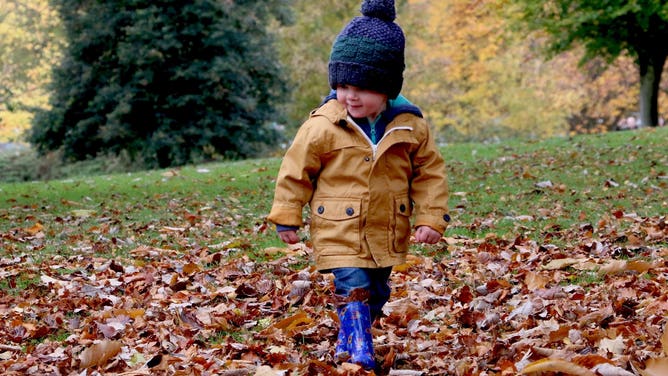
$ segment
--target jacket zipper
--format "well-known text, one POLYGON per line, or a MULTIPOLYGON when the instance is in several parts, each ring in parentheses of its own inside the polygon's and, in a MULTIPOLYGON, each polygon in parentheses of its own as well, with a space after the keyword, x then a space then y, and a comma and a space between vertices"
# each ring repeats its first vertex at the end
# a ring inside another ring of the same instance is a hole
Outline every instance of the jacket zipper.
POLYGON ((394 127, 385 132, 379 141, 375 145, 366 133, 352 118, 348 115, 347 120, 356 127, 367 141, 370 146, 372 150, 372 160, 376 160, 376 154, 378 146, 386 137, 388 135, 394 131, 399 130, 408 130, 412 131, 413 128, 409 126, 400 126, 394 127))

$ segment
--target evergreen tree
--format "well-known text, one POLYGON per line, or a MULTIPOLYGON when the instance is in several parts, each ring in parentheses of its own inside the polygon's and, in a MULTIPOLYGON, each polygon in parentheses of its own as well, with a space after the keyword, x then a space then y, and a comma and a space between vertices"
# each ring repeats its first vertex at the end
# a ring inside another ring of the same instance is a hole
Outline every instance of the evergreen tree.
POLYGON ((286 21, 288 9, 282 0, 267 1, 259 0, 235 1, 209 0, 180 1, 166 0, 51 0, 60 13, 68 40, 64 61, 55 68, 51 110, 36 115, 30 140, 43 152, 62 149, 65 159, 81 160, 108 153, 115 154, 125 152, 148 167, 166 167, 204 160, 217 155, 233 158, 253 156, 278 138, 270 123, 282 121, 274 109, 285 95, 287 87, 268 28, 273 20, 286 21))

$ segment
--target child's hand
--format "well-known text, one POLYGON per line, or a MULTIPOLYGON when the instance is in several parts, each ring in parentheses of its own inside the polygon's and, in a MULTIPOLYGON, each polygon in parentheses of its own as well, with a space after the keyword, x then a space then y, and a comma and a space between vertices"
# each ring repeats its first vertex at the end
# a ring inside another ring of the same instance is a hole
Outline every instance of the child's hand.
POLYGON ((431 244, 435 244, 441 239, 442 235, 435 230, 427 226, 419 226, 416 230, 415 234, 415 238, 417 242, 431 244))
POLYGON ((278 232, 278 234, 281 240, 285 243, 290 244, 294 244, 300 241, 296 231, 292 230, 288 230, 286 231, 282 231, 278 232))

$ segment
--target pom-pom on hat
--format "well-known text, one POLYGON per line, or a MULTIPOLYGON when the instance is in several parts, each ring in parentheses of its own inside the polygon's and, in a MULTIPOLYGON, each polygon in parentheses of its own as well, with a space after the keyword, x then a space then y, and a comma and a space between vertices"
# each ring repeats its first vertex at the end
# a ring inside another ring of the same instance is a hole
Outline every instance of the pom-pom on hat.
POLYGON ((342 83, 387 94, 390 99, 396 98, 401 90, 403 82, 405 38, 402 29, 394 22, 396 15, 394 0, 364 0, 361 6, 362 17, 356 17, 347 24, 336 38, 333 44, 329 62, 329 82, 332 90, 342 83))

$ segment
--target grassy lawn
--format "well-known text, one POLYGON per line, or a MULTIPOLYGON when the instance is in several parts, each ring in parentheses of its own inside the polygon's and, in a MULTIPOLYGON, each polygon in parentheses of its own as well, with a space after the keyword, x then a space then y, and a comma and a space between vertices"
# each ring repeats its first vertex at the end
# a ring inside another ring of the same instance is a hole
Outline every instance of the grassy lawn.
MULTIPOLYGON (((48 257, 53 254, 70 254, 97 247, 103 257, 125 256, 136 244, 148 244, 177 250, 241 241, 251 249, 277 244, 271 231, 259 231, 270 208, 275 174, 280 163, 279 159, 260 159, 239 162, 219 163, 168 170, 97 176, 76 177, 58 181, 0 184, 0 232, 7 234, 28 231, 35 226, 43 226, 45 237, 21 243, 3 244, 5 254, 29 252, 36 257, 48 257)), ((448 163, 453 222, 446 235, 451 236, 483 237, 490 232, 507 239, 525 235, 541 242, 553 231, 588 224, 594 225, 616 215, 656 216, 665 214, 668 208, 665 192, 668 181, 668 162, 665 150, 668 145, 668 128, 632 132, 619 132, 602 135, 554 139, 541 142, 505 142, 501 144, 456 144, 443 147, 442 151, 448 163)))

